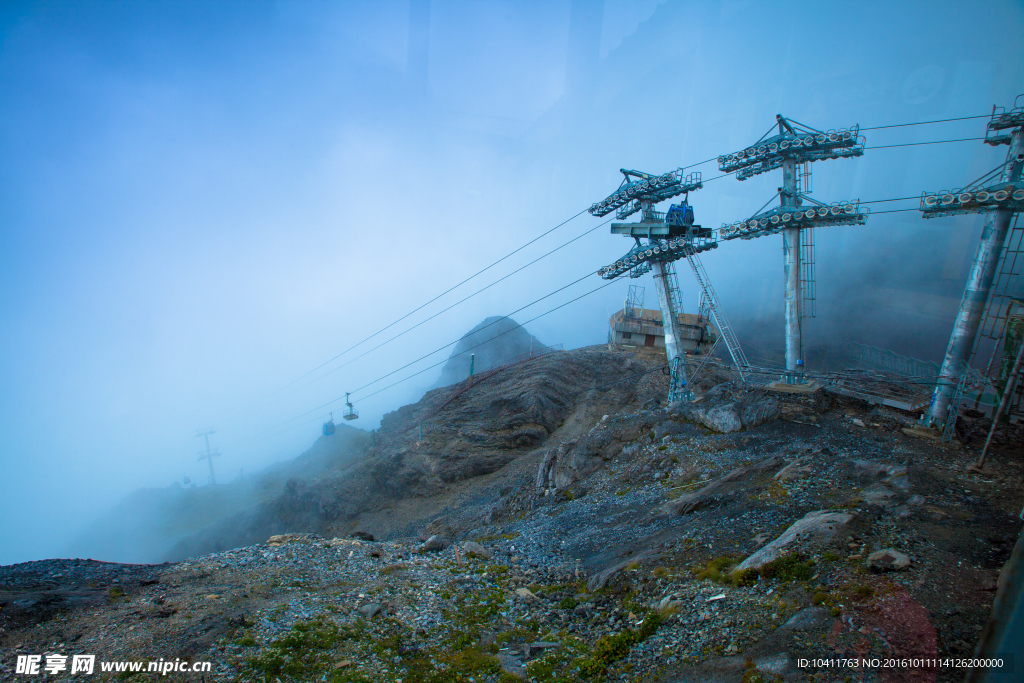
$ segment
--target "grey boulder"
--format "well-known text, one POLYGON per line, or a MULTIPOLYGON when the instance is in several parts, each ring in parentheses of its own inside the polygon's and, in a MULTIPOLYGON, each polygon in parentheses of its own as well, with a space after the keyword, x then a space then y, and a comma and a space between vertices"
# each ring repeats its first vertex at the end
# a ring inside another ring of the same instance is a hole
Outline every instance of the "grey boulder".
POLYGON ((867 565, 869 569, 877 572, 906 570, 910 566, 911 562, 910 558, 906 555, 892 548, 887 548, 872 553, 867 559, 867 565))

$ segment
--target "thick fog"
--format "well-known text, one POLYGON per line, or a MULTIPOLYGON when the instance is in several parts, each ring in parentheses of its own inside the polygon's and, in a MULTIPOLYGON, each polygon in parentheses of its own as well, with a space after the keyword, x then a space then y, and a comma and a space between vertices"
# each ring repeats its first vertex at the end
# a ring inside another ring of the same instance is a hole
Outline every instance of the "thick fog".
MULTIPOLYGON (((3 3, 0 7, 0 461, 0 564, 66 555, 85 526, 139 487, 164 487, 185 476, 208 483, 196 430, 213 427, 217 478, 224 483, 307 450, 332 409, 338 418, 348 391, 361 415, 355 426, 371 430, 383 414, 419 397, 438 377, 450 344, 488 316, 510 314, 523 323, 607 283, 593 275, 523 310, 518 309, 618 259, 631 245, 604 226, 381 347, 390 338, 603 222, 584 213, 367 341, 356 344, 616 190, 624 168, 660 173, 744 148, 770 129, 778 112, 815 128, 866 127, 987 114, 1024 92, 1021 2, 758 2, 739 0, 586 0, 482 2, 401 0, 357 3, 151 2, 3 3)), ((818 316, 807 325, 807 346, 848 338, 937 361, 941 356, 982 222, 978 217, 922 220, 913 201, 875 204, 867 225, 817 230, 818 316)), ((1002 161, 1006 150, 974 142, 868 149, 862 158, 815 164, 812 196, 822 201, 896 199, 966 184, 1002 161)), ((765 353, 782 344, 782 237, 722 243, 703 262, 741 337, 765 353)), ((623 279, 525 325, 542 343, 569 348, 601 343, 631 281, 623 279)), ((738 182, 711 163, 698 167, 708 185, 691 196, 698 223, 712 227, 750 216, 776 193, 781 171, 738 182)), ((867 147, 984 136, 985 118, 940 124, 866 131, 867 147)), ((683 263, 678 270, 688 311, 697 307, 696 284, 683 263)), ((653 282, 646 276, 648 307, 655 303, 653 282)))

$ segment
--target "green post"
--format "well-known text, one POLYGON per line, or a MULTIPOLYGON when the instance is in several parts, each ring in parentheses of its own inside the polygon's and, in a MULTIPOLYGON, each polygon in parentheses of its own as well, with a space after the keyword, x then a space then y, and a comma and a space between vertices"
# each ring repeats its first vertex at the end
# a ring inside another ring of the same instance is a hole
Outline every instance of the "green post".
POLYGON ((475 354, 471 354, 471 360, 469 374, 469 378, 472 378, 474 373, 475 354))

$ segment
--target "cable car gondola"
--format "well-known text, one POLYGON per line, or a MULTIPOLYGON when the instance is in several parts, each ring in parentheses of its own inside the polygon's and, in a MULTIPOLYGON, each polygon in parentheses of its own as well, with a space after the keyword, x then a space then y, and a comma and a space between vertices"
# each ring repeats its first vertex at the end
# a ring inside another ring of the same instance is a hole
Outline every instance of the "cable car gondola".
POLYGON ((347 407, 343 417, 346 420, 351 420, 358 419, 358 412, 354 408, 352 404, 349 399, 349 392, 346 392, 346 405, 347 407))
POLYGON ((323 424, 322 429, 324 436, 329 436, 335 434, 335 425, 333 421, 333 412, 332 412, 329 420, 323 424))

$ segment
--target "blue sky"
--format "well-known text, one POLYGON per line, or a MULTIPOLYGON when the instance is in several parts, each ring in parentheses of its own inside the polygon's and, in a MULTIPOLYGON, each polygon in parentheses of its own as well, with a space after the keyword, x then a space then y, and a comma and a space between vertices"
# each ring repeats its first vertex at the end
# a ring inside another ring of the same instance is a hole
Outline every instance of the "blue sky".
MULTIPOLYGON (((292 385, 296 378, 616 189, 620 167, 662 172, 743 147, 759 137, 781 112, 813 127, 869 126, 982 114, 1024 92, 1018 37, 1024 25, 1021 2, 749 2, 745 1, 407 2, 6 2, 0 8, 0 461, 4 471, 0 564, 58 555, 85 524, 134 487, 165 485, 187 473, 203 481, 194 430, 215 425, 223 480, 299 453, 313 440, 327 409, 286 422, 453 340, 487 316, 507 313, 613 260, 629 247, 604 228, 364 358, 317 380, 351 355, 292 385)), ((818 236, 819 317, 809 330, 823 339, 835 331, 933 358, 944 348, 949 300, 957 297, 980 223, 974 218, 925 221, 908 212, 874 216, 866 226, 836 229, 818 236), (928 308, 932 317, 908 323, 899 306, 928 308), (892 304, 891 292, 905 292, 909 303, 892 304)), ((1005 149, 959 143, 869 151, 863 159, 817 164, 813 195, 824 201, 904 197, 966 183, 1000 162, 1005 149)), ((724 304, 750 330, 781 330, 781 245, 778 237, 725 245, 704 259, 724 304)), ((623 281, 528 326, 542 340, 571 347, 604 342, 608 317, 626 295, 623 281)), ((772 195, 780 179, 768 175, 747 181, 716 180, 692 197, 699 221, 712 227, 750 215, 772 195)), ((599 223, 584 215, 393 328, 399 331, 599 223)), ((868 145, 983 136, 984 120, 868 132, 868 145)), ((367 428, 435 381, 434 370, 358 403, 367 428)), ((515 317, 525 320, 601 284, 594 277, 515 317)), ((688 307, 697 306, 693 280, 679 271, 688 307)), ((713 164, 699 168, 708 179, 718 174, 713 164)))

